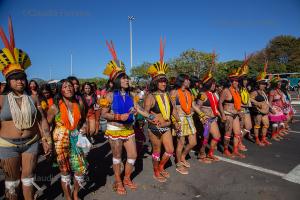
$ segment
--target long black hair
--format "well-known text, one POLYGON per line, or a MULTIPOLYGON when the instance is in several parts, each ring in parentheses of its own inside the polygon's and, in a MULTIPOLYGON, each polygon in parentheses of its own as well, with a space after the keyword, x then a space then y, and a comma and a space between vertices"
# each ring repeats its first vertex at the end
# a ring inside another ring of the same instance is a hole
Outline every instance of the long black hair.
POLYGON ((203 91, 205 92, 210 91, 211 88, 213 84, 216 84, 216 81, 214 79, 210 79, 210 80, 203 84, 203 91))
POLYGON ((177 89, 181 88, 183 84, 186 79, 189 79, 189 76, 185 74, 179 74, 176 79, 175 86, 176 90, 177 89))
POLYGON ((191 76, 190 79, 191 84, 190 82, 190 88, 195 88, 197 83, 200 83, 200 81, 198 77, 196 76, 191 76))
MULTIPOLYGON (((59 101, 62 100, 63 100, 62 92, 62 88, 63 84, 67 82, 69 83, 74 87, 71 80, 69 79, 64 79, 60 80, 57 84, 57 92, 54 98, 54 102, 58 107, 59 105, 59 101)), ((75 92, 73 96, 72 95, 72 100, 74 100, 78 103, 79 103, 77 99, 75 97, 75 92)))
POLYGON ((28 90, 30 94, 32 94, 30 86, 31 83, 34 83, 36 85, 36 89, 37 93, 39 90, 39 86, 37 82, 38 81, 36 81, 32 79, 33 80, 30 80, 27 86, 28 86, 28 90))
MULTIPOLYGON (((152 92, 156 92, 158 89, 158 83, 159 83, 161 79, 165 79, 167 85, 168 85, 168 81, 166 77, 167 76, 160 76, 158 77, 157 77, 151 80, 149 87, 149 91, 152 92)), ((166 89, 167 91, 167 88, 166 89)))
POLYGON ((12 91, 13 91, 13 90, 10 85, 10 81, 13 80, 21 80, 19 79, 25 80, 24 92, 27 92, 25 93, 30 94, 27 86, 28 85, 28 81, 27 76, 24 72, 16 72, 18 73, 14 73, 6 77, 6 83, 3 93, 3 95, 6 95, 12 91))
POLYGON ((52 91, 50 85, 48 84, 43 84, 39 89, 38 94, 39 98, 43 100, 47 100, 43 93, 44 90, 48 91, 50 95, 51 99, 53 96, 52 91))
MULTIPOLYGON (((113 86, 112 90, 115 91, 120 91, 121 89, 121 80, 124 76, 125 77, 129 79, 128 75, 124 73, 120 73, 115 79, 113 82, 113 86)), ((125 92, 130 91, 130 87, 129 86, 126 90, 127 91, 125 92)))
POLYGON ((80 83, 77 77, 73 76, 70 76, 66 78, 71 81, 72 84, 73 86, 73 83, 72 82, 75 81, 78 83, 79 88, 77 92, 75 92, 75 95, 81 96, 80 89, 80 83))

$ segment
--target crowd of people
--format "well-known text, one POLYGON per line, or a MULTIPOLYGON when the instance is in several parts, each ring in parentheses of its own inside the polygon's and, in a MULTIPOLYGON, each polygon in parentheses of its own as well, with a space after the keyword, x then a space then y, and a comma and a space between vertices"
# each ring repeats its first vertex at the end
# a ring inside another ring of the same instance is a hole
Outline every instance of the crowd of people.
POLYGON ((291 104, 291 97, 288 90, 288 83, 281 80, 279 76, 266 78, 267 74, 267 61, 263 70, 257 77, 255 81, 249 81, 248 72, 248 63, 250 58, 245 59, 242 65, 228 74, 227 81, 216 82, 214 78, 214 59, 209 68, 208 72, 201 78, 180 73, 177 77, 167 78, 168 66, 164 61, 164 41, 160 41, 160 60, 150 66, 147 73, 152 77, 146 87, 130 87, 130 78, 126 73, 124 63, 118 59, 113 43, 106 42, 112 57, 103 72, 109 79, 105 87, 97 89, 96 84, 88 82, 81 84, 77 78, 72 76, 59 81, 54 88, 47 84, 40 85, 33 80, 28 82, 25 71, 31 64, 29 57, 24 51, 15 47, 12 25, 10 20, 9 27, 10 38, 8 38, 0 28, 0 34, 5 47, 0 51, 0 68, 6 80, 6 85, 1 87, 0 104, 0 153, 1 167, 5 174, 5 194, 7 199, 19 199, 20 182, 22 186, 23 194, 25 200, 33 199, 34 170, 37 164, 39 143, 43 148, 46 156, 54 155, 61 174, 61 185, 65 199, 78 199, 78 191, 83 187, 88 169, 87 155, 90 144, 94 144, 94 136, 103 133, 110 145, 112 154, 112 163, 115 181, 113 187, 117 194, 122 195, 126 194, 126 189, 137 190, 137 184, 132 181, 131 176, 134 169, 135 162, 140 153, 145 138, 149 138, 152 148, 151 152, 153 164, 153 179, 159 182, 165 182, 172 177, 165 168, 166 163, 174 156, 176 171, 182 175, 188 175, 191 166, 187 158, 192 149, 196 152, 200 163, 208 164, 220 161, 214 152, 219 148, 225 157, 244 159, 246 155, 247 148, 243 142, 246 137, 259 147, 265 147, 272 144, 269 138, 274 141, 280 141, 288 134, 289 124, 293 119, 294 111, 291 104), (100 131, 100 121, 105 119, 107 123, 105 132, 100 131), (126 155, 125 163, 121 157, 126 155), (74 186, 71 191, 72 182, 74 186))

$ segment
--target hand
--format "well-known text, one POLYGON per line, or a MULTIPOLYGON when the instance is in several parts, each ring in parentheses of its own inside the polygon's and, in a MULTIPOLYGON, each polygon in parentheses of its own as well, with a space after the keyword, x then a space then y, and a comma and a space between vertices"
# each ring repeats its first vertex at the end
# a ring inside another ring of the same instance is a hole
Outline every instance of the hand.
POLYGON ((174 124, 175 126, 176 131, 179 131, 181 129, 181 125, 177 122, 174 124))
POLYGON ((45 157, 49 157, 52 153, 52 145, 50 144, 48 144, 48 142, 44 140, 43 142, 42 140, 42 144, 44 151, 44 155, 45 157))
POLYGON ((120 119, 122 121, 126 121, 129 117, 130 113, 124 113, 126 114, 121 114, 120 119))
POLYGON ((151 113, 150 115, 155 117, 153 119, 149 119, 148 117, 148 121, 151 122, 151 123, 156 125, 159 126, 161 125, 159 120, 157 116, 158 115, 152 112, 151 113))
POLYGON ((203 124, 207 123, 207 120, 210 118, 207 116, 203 116, 205 117, 200 118, 200 120, 202 123, 203 124))
POLYGON ((226 114, 222 114, 222 120, 224 123, 227 119, 225 115, 226 114))

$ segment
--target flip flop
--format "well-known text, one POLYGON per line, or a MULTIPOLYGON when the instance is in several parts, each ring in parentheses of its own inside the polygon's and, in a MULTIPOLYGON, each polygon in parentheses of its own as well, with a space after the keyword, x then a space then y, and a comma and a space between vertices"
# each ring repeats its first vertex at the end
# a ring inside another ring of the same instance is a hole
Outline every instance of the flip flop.
POLYGON ((159 182, 163 183, 167 181, 167 179, 163 176, 162 175, 158 176, 153 175, 153 178, 159 182))
POLYGON ((164 170, 160 172, 161 175, 166 178, 170 178, 170 174, 165 170, 164 170))
POLYGON ((126 195, 127 193, 122 183, 123 182, 115 182, 113 185, 113 190, 119 195, 126 195))
POLYGON ((137 185, 129 179, 128 178, 124 178, 123 183, 124 186, 127 187, 132 190, 136 190, 137 189, 137 185))
POLYGON ((183 175, 185 175, 189 174, 189 173, 184 166, 182 162, 178 163, 176 165, 176 171, 183 175))
POLYGON ((182 165, 187 168, 188 168, 192 167, 189 165, 191 164, 186 161, 181 161, 182 165))

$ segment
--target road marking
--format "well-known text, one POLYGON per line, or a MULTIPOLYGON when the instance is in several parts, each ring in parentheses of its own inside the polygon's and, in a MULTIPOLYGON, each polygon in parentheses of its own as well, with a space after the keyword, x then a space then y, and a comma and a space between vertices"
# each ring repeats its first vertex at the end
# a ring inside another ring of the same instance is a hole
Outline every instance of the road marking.
POLYGON ((300 184, 300 165, 298 165, 292 170, 288 173, 287 174, 272 170, 257 166, 253 165, 230 159, 218 156, 215 157, 217 157, 222 161, 227 162, 233 164, 251 169, 269 174, 281 177, 282 178, 285 180, 295 183, 300 184))
POLYGON ((300 184, 300 165, 297 165, 296 167, 283 177, 283 179, 288 180, 288 181, 300 184))
POLYGON ((287 132, 292 133, 300 133, 300 131, 296 131, 290 130, 287 132))
POLYGON ((241 166, 251 169, 257 170, 258 171, 270 174, 281 177, 285 176, 287 174, 282 173, 272 170, 271 170, 261 167, 249 164, 248 164, 234 160, 218 156, 217 156, 220 160, 230 163, 241 166))

